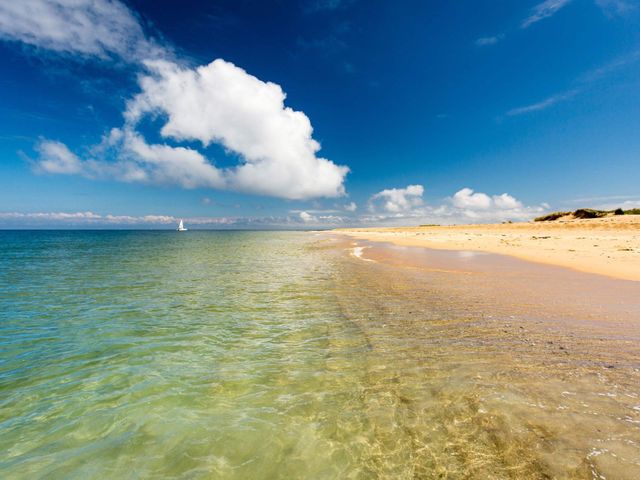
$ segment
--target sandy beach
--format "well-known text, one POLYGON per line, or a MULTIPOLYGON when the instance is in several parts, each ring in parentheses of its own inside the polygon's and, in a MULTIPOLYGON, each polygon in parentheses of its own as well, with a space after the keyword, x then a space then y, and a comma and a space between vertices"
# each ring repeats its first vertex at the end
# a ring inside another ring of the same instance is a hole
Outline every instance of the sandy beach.
POLYGON ((380 228, 364 228, 338 229, 334 232, 357 238, 406 246, 420 246, 435 249, 479 251, 508 255, 531 261, 571 268, 579 271, 603 275, 621 279, 640 281, 640 215, 625 215, 594 219, 561 220, 550 222, 528 222, 520 223, 380 228))

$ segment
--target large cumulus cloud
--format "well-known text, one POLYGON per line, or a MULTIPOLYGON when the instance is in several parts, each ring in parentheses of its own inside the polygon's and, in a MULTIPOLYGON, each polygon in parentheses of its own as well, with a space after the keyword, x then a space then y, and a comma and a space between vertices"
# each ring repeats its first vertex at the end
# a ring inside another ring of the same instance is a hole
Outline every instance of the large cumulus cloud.
POLYGON ((100 144, 82 148, 82 156, 57 140, 43 139, 35 146, 39 156, 33 162, 38 173, 82 175, 88 178, 107 178, 121 181, 172 184, 187 188, 205 187, 292 199, 341 196, 345 194, 344 182, 349 169, 318 155, 320 144, 312 137, 313 130, 309 117, 285 104, 286 95, 280 85, 259 79, 237 66, 222 59, 195 68, 176 58, 172 49, 146 35, 137 15, 118 0, 23 0, 0 3, 0 38, 21 42, 44 51, 129 64, 137 70, 140 90, 130 98, 123 114, 125 124, 108 132, 100 144), (149 144, 140 127, 140 121, 147 116, 161 118, 163 122, 160 132, 163 142, 149 144), (223 169, 216 166, 216 159, 207 157, 204 149, 212 143, 221 145, 238 163, 223 169))

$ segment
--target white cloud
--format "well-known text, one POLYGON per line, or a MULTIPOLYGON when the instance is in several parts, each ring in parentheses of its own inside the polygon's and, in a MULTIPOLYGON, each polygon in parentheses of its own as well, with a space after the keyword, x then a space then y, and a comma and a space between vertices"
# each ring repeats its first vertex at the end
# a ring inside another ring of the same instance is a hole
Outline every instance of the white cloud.
POLYGON ((487 209, 491 207, 492 201, 490 197, 483 193, 475 193, 471 188, 463 188, 454 194, 452 198, 452 204, 458 208, 481 209, 487 209))
POLYGON ((499 195, 495 195, 492 197, 494 205, 498 208, 503 209, 517 209, 523 207, 522 203, 516 199, 512 196, 506 193, 499 195))
POLYGON ((221 188, 225 185, 221 172, 207 161, 203 155, 193 149, 160 144, 148 145, 142 136, 131 130, 125 129, 122 133, 122 137, 120 145, 120 157, 125 160, 124 165, 128 159, 138 163, 139 168, 135 170, 141 177, 125 178, 134 181, 138 179, 160 184, 177 184, 186 188, 208 187, 221 188))
POLYGON ((307 199, 317 197, 337 197, 345 194, 344 180, 349 169, 317 156, 320 145, 312 137, 311 123, 305 114, 284 106, 285 95, 280 86, 260 80, 232 64, 219 59, 208 65, 191 70, 168 61, 148 62, 149 72, 139 78, 142 92, 129 100, 125 114, 126 122, 123 128, 114 128, 82 161, 63 144, 45 139, 36 147, 39 154, 36 171, 61 174, 79 174, 89 178, 109 178, 122 181, 180 185, 185 188, 201 187, 231 190, 290 199, 307 199), (148 144, 136 128, 138 122, 147 115, 166 115, 166 122, 161 129, 162 136, 175 141, 198 141, 205 147, 212 143, 219 143, 242 158, 236 167, 220 169, 196 149, 164 144, 148 144))
POLYGON ((161 135, 177 140, 198 140, 205 146, 211 143, 219 143, 229 150, 241 155, 244 162, 226 173, 227 188, 252 193, 295 199, 342 196, 345 192, 343 182, 349 168, 316 156, 320 146, 312 137, 312 126, 307 116, 284 105, 286 96, 279 85, 262 81, 229 62, 218 59, 208 65, 192 69, 183 68, 172 62, 156 61, 147 63, 150 73, 140 79, 142 92, 129 101, 125 117, 132 126, 147 114, 166 114, 167 120, 161 130, 161 135))
POLYGON ((349 212, 355 212, 357 209, 357 205, 355 202, 351 202, 343 206, 344 210, 345 210, 349 212))
POLYGON ((521 28, 526 28, 544 19, 552 16, 569 3, 572 1, 570 0, 546 0, 533 7, 529 16, 521 23, 521 28))
POLYGON ((518 211, 523 208, 523 204, 512 196, 506 193, 490 196, 484 193, 477 192, 467 187, 465 187, 454 194, 451 198, 451 204, 458 209, 474 211, 479 210, 506 211, 518 211))
POLYGON ((454 221, 463 223, 474 222, 482 223, 493 222, 499 222, 508 220, 521 221, 530 220, 548 209, 548 205, 527 206, 508 193, 504 193, 497 195, 490 195, 480 192, 475 192, 472 188, 465 187, 454 194, 448 202, 438 208, 436 213, 442 218, 456 219, 454 221))
POLYGON ((128 128, 124 129, 112 129, 100 144, 91 149, 87 159, 81 160, 64 145, 58 142, 43 140, 36 146, 39 156, 35 163, 35 170, 39 173, 48 173, 79 174, 90 179, 113 179, 126 182, 136 182, 158 184, 173 184, 188 188, 206 187, 217 188, 224 187, 223 173, 207 161, 203 155, 192 149, 161 144, 148 145, 141 135, 128 128))
POLYGON ((314 216, 305 211, 301 211, 300 213, 299 211, 299 218, 305 223, 316 222, 318 221, 317 217, 314 216))
POLYGON ((181 185, 186 188, 208 187, 290 199, 307 199, 317 197, 338 197, 345 194, 344 180, 349 169, 317 155, 321 145, 312 137, 313 131, 310 120, 304 113, 285 106, 285 94, 278 84, 262 81, 229 62, 219 59, 198 68, 188 68, 170 60, 170 51, 147 37, 136 15, 118 0, 22 0, 0 2, 0 37, 60 53, 109 59, 119 59, 138 64, 144 69, 139 78, 141 91, 127 103, 124 128, 112 130, 105 140, 81 159, 63 144, 49 140, 41 141, 36 148, 40 157, 35 171, 62 174, 79 174, 89 178, 110 178, 123 181, 181 185), (137 130, 138 123, 144 116, 160 116, 165 122, 160 132, 163 137, 177 142, 197 140, 205 147, 213 143, 220 144, 229 152, 238 156, 238 165, 220 170, 197 149, 165 144, 149 144, 137 130))
POLYGON ((316 210, 291 210, 286 218, 288 223, 291 224, 302 223, 306 225, 311 225, 319 227, 333 225, 343 225, 348 222, 357 222, 356 218, 352 216, 346 216, 340 215, 341 211, 340 210, 322 209, 316 210))
POLYGON ((406 212, 423 204, 422 197, 424 190, 423 185, 410 185, 405 188, 398 188, 386 189, 373 195, 370 200, 370 209, 374 211, 381 207, 385 212, 393 213, 406 212))
POLYGON ((73 174, 80 173, 83 169, 81 160, 62 143, 53 141, 42 141, 36 147, 41 159, 36 165, 36 169, 42 172, 61 174, 73 174))
POLYGON ((406 189, 395 189, 385 190, 373 196, 370 203, 370 213, 357 218, 357 223, 372 225, 380 224, 393 225, 469 223, 479 223, 498 222, 508 220, 522 221, 531 219, 548 209, 548 205, 527 206, 509 194, 490 195, 467 188, 461 189, 441 203, 434 205, 425 204, 422 200, 422 190, 415 189, 419 202, 414 199, 413 205, 408 201, 402 209, 392 205, 389 209, 385 203, 380 204, 380 198, 386 198, 390 196, 398 196, 398 191, 404 192, 410 187, 406 189), (387 193, 383 196, 379 196, 384 192, 393 192, 393 194, 387 193))
POLYGON ((165 56, 166 50, 147 38, 136 16, 123 4, 116 0, 10 0, 0 2, 0 37, 11 40, 20 41, 33 46, 62 53, 105 58, 119 58, 129 62, 136 62, 144 58, 153 58, 165 56))
POLYGON ((523 207, 522 203, 510 195, 506 193, 490 196, 484 193, 476 192, 469 188, 465 187, 454 194, 451 199, 452 206, 460 209, 481 210, 495 209, 500 210, 510 210, 519 209, 523 207))

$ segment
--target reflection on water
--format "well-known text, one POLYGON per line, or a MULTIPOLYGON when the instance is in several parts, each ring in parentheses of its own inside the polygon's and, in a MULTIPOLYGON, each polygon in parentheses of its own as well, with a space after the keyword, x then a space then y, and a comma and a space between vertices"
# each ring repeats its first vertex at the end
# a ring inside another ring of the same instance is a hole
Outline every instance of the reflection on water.
POLYGON ((630 282, 615 283, 620 296, 598 301, 602 285, 582 285, 609 323, 596 322, 593 305, 567 297, 548 299, 549 291, 530 284, 545 278, 543 271, 516 275, 518 267, 501 266, 486 274, 485 257, 459 258, 465 268, 439 256, 408 265, 415 255, 363 245, 358 259, 350 242, 301 233, 190 232, 184 235, 153 232, 0 232, 0 478, 556 478, 640 478, 640 379, 638 343, 638 287, 630 282))

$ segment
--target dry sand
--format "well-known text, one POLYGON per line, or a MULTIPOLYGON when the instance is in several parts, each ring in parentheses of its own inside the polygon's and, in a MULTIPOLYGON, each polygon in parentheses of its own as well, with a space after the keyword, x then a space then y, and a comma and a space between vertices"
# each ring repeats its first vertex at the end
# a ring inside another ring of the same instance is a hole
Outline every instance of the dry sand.
POLYGON ((535 222, 503 224, 439 226, 384 228, 366 228, 338 229, 334 232, 372 241, 390 242, 398 245, 419 246, 436 249, 482 251, 513 256, 530 261, 562 266, 585 272, 599 274, 622 279, 640 281, 640 215, 626 215, 584 220, 564 220, 549 222, 535 222))

